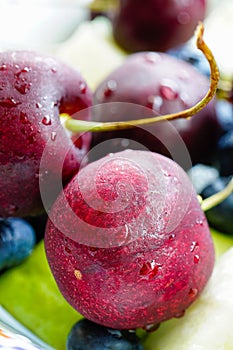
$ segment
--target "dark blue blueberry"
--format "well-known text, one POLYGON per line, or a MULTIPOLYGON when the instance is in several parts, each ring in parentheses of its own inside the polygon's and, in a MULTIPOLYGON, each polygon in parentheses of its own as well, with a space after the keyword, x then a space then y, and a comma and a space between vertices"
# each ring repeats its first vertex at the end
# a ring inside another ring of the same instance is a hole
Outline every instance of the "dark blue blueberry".
POLYGON ((233 129, 233 107, 232 103, 228 102, 227 100, 221 99, 217 99, 215 106, 216 110, 216 114, 222 133, 225 133, 233 129))
POLYGON ((219 139, 218 145, 218 149, 220 168, 220 174, 223 176, 228 176, 233 175, 233 129, 229 131, 219 139))
POLYGON ((194 66, 197 70, 208 77, 210 76, 210 70, 209 65, 206 59, 200 50, 198 50, 194 42, 192 41, 188 41, 188 42, 176 48, 167 51, 168 54, 184 61, 189 63, 194 66))
POLYGON ((187 172, 195 189, 198 194, 216 179, 219 177, 219 172, 215 167, 206 165, 199 163, 195 165, 187 172))
POLYGON ((0 218, 0 270, 2 270, 19 264, 30 255, 34 247, 36 238, 34 229, 24 220, 19 218, 12 218, 4 219, 0 218))
POLYGON ((123 331, 106 328, 102 326, 92 322, 86 319, 82 319, 74 325, 69 334, 67 341, 67 350, 142 350, 143 348, 141 344, 139 344, 139 340, 135 333, 130 331, 122 330, 123 331))
MULTIPOLYGON (((233 193, 220 204, 209 210, 205 212, 208 221, 210 226, 222 232, 233 235, 233 193)), ((220 177, 206 187, 201 193, 202 198, 204 199, 211 196, 220 191, 224 189, 229 181, 230 178, 220 177)))

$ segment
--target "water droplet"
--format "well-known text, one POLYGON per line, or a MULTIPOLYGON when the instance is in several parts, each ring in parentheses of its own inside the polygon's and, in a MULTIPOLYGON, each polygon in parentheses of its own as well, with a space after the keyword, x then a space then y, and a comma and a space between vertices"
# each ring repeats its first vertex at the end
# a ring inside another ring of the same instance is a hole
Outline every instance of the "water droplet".
POLYGON ((19 159, 17 160, 21 160, 25 159, 25 155, 23 154, 18 154, 15 156, 19 159))
POLYGON ((103 93, 106 98, 112 96, 113 92, 116 90, 117 86, 117 84, 115 80, 109 80, 106 85, 106 87, 103 93))
POLYGON ((161 96, 165 99, 170 101, 174 100, 178 98, 177 86, 176 85, 173 81, 169 80, 163 80, 161 84, 159 89, 160 93, 161 96))
POLYGON ((21 71, 23 73, 29 72, 30 70, 30 68, 25 66, 21 71))
POLYGON ((193 241, 190 247, 190 252, 193 252, 198 246, 198 242, 193 241))
POLYGON ((190 289, 188 294, 190 298, 195 298, 196 297, 198 293, 198 289, 196 288, 192 288, 190 289))
POLYGON ((57 134, 56 132, 52 132, 51 135, 51 140, 54 141, 56 140, 57 134))
POLYGON ((42 105, 39 101, 38 103, 37 101, 36 106, 38 109, 42 108, 42 105))
POLYGON ((51 67, 51 72, 53 73, 57 73, 57 68, 53 67, 52 69, 51 67))
POLYGON ((11 215, 15 214, 18 209, 19 208, 15 205, 13 204, 8 206, 8 211, 9 215, 11 215))
POLYGON ((144 276, 148 276, 150 279, 156 276, 158 272, 161 265, 157 264, 155 264, 155 261, 151 261, 153 262, 147 262, 143 263, 142 268, 140 270, 140 275, 144 276))
POLYGON ((20 121, 22 124, 26 124, 30 122, 29 121, 26 113, 22 112, 20 112, 20 121))
POLYGON ((3 71, 7 69, 7 65, 6 64, 2 64, 0 67, 0 71, 3 71))
POLYGON ((175 239, 176 235, 175 234, 171 234, 169 237, 170 242, 171 241, 175 239))
POLYGON ((198 263, 200 259, 199 255, 196 254, 194 257, 194 263, 197 264, 198 264, 198 263))
POLYGON ((165 177, 171 177, 172 175, 173 174, 169 173, 168 172, 163 170, 163 173, 165 177))
POLYGON ((21 104, 21 102, 19 102, 15 101, 15 99, 11 97, 7 99, 4 99, 0 100, 0 106, 10 108, 16 107, 16 106, 21 104))
POLYGON ((83 82, 81 82, 80 85, 79 84, 81 94, 85 94, 87 90, 87 85, 83 82))
POLYGON ((203 224, 203 220, 201 219, 196 219, 196 224, 202 226, 203 224))
POLYGON ((177 19, 178 23, 185 25, 183 24, 188 24, 190 22, 191 18, 189 14, 190 13, 188 13, 184 11, 180 12, 177 16, 177 19))
POLYGON ((144 53, 143 57, 146 62, 154 64, 155 63, 162 58, 161 57, 158 53, 153 52, 149 52, 145 54, 144 53))
POLYGON ((43 124, 47 126, 47 125, 51 125, 51 117, 49 115, 45 115, 42 120, 42 124, 43 124))
POLYGON ((69 247, 65 246, 64 248, 65 254, 66 252, 69 256, 72 252, 71 249, 69 247))

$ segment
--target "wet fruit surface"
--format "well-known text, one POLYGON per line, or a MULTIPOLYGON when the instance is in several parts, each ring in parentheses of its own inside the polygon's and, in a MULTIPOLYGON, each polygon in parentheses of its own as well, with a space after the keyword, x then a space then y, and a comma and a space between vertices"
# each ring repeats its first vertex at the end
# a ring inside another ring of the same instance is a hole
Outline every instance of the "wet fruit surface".
POLYGON ((106 157, 83 168, 65 189, 65 197, 60 196, 53 207, 45 236, 46 253, 50 266, 61 292, 71 305, 87 318, 97 323, 116 329, 130 329, 158 323, 167 319, 180 316, 189 305, 196 299, 206 283, 212 271, 214 259, 214 252, 207 222, 198 202, 196 194, 186 174, 172 161, 162 156, 148 152, 134 151, 130 150, 106 157), (120 211, 123 205, 124 211, 120 211))
POLYGON ((206 0, 190 0, 186 1, 178 0, 147 0, 145 5, 145 1, 141 0, 121 0, 119 11, 115 17, 113 28, 114 37, 118 44, 127 51, 131 52, 151 50, 152 51, 165 51, 187 41, 192 36, 199 21, 203 20, 205 16, 206 4, 206 0))
POLYGON ((116 330, 108 328, 103 327, 92 322, 86 319, 82 319, 73 326, 69 334, 67 342, 67 350, 110 350, 142 350, 143 348, 134 332, 116 330))
POLYGON ((37 214, 43 210, 39 190, 39 176, 44 177, 52 190, 52 178, 62 175, 57 173, 56 161, 61 155, 65 148, 68 154, 64 158, 63 181, 67 182, 72 175, 77 171, 82 157, 88 149, 89 141, 89 135, 83 136, 83 145, 81 149, 75 148, 60 125, 59 113, 67 113, 72 114, 91 105, 91 94, 87 87, 85 93, 80 85, 85 83, 80 73, 51 57, 28 51, 7 51, 0 54, 0 113, 1 117, 0 134, 0 216, 23 216, 37 214), (47 141, 52 141, 50 153, 47 160, 48 168, 44 174, 39 172, 40 160, 47 141))
MULTIPOLYGON (((109 75, 100 83, 95 92, 94 99, 93 119, 98 121, 131 120, 177 112, 191 107, 203 98, 208 90, 209 81, 190 64, 164 53, 145 52, 130 55, 123 64, 109 75)), ((127 148, 136 149, 148 149, 152 151, 161 153, 170 157, 185 168, 189 167, 184 163, 189 155, 193 163, 204 161, 210 158, 216 146, 220 130, 215 111, 215 101, 212 101, 201 111, 189 120, 180 119, 169 122, 158 123, 122 131, 100 133, 93 135, 92 147, 103 143, 103 148, 94 148, 93 159, 97 159, 100 155, 104 155, 108 152, 117 152, 127 148)))

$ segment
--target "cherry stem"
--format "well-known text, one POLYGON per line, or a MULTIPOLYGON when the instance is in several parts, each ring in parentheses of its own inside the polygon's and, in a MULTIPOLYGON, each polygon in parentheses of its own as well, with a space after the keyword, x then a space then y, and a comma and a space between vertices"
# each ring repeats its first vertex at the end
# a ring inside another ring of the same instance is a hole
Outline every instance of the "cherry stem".
POLYGON ((157 122, 173 120, 180 118, 189 118, 196 114, 206 106, 214 96, 217 90, 218 85, 220 77, 219 71, 215 60, 213 55, 211 51, 204 41, 203 39, 204 29, 204 24, 200 22, 196 30, 196 34, 197 38, 196 42, 197 48, 201 50, 208 61, 210 66, 211 75, 210 76, 210 85, 209 89, 207 93, 202 100, 192 107, 182 111, 175 113, 147 118, 135 120, 128 121, 110 122, 95 122, 79 120, 72 119, 71 117, 68 117, 65 123, 66 128, 73 132, 87 132, 85 131, 98 132, 109 131, 127 129, 132 128, 136 126, 154 123, 157 122))
POLYGON ((204 200, 200 199, 200 196, 198 196, 200 200, 201 207, 204 212, 207 211, 216 206, 222 202, 230 195, 233 193, 233 176, 225 188, 217 193, 205 199, 204 200))

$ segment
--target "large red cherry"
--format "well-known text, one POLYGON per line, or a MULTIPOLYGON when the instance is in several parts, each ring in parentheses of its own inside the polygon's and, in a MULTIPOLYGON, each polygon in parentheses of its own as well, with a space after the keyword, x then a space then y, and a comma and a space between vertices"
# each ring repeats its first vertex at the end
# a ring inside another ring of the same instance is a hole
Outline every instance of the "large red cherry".
POLYGON ((72 114, 90 106, 92 102, 91 92, 79 72, 51 57, 29 51, 8 51, 0 54, 0 189, 0 216, 22 216, 36 214, 43 209, 40 196, 39 181, 40 174, 39 170, 41 157, 46 144, 50 140, 54 141, 47 163, 46 175, 51 180, 46 184, 49 191, 52 186, 53 180, 60 176, 56 168, 56 162, 64 149, 69 150, 64 160, 63 177, 64 184, 77 172, 82 158, 89 148, 90 136, 86 134, 79 138, 79 142, 74 146, 64 130, 62 131, 59 114, 64 113, 72 114))
POLYGON ((158 323, 171 318, 180 316, 189 305, 199 296, 211 274, 214 262, 214 249, 207 221, 198 201, 197 196, 188 177, 181 167, 167 157, 151 152, 129 150, 107 156, 82 168, 59 196, 52 208, 45 235, 45 245, 48 261, 61 292, 70 304, 88 319, 108 327, 119 329, 132 329, 158 323))

